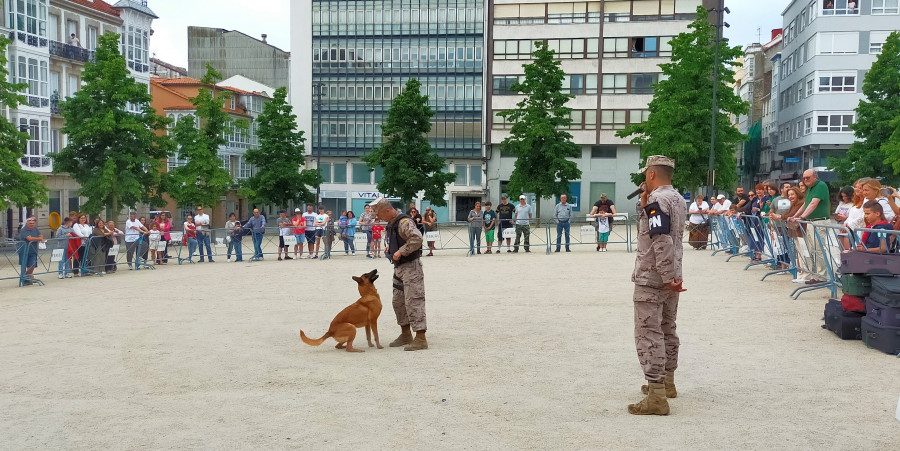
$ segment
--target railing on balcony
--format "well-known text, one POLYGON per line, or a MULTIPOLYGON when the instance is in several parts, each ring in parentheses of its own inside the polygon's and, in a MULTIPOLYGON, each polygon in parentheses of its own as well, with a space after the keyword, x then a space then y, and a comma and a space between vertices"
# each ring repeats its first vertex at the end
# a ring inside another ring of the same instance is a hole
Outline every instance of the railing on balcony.
POLYGON ((56 41, 50 41, 49 51, 50 55, 82 62, 94 62, 95 52, 76 46, 70 45, 56 41))
POLYGON ((60 100, 57 95, 57 97, 51 97, 50 102, 50 108, 51 114, 57 115, 61 114, 60 105, 60 100))
POLYGON ((9 36, 8 34, 9 39, 14 41, 17 39, 22 42, 30 46, 37 47, 47 47, 48 43, 48 39, 25 33, 22 32, 10 31, 9 36))
POLYGON ((23 168, 27 169, 38 170, 52 170, 52 161, 50 157, 44 156, 29 155, 21 158, 20 162, 23 168))

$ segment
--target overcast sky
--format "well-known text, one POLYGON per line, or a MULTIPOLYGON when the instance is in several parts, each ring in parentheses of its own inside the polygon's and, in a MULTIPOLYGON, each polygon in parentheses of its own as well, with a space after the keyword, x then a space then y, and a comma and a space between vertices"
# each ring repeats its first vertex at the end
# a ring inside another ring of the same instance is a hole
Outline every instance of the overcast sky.
MULTIPOLYGON (((187 68, 187 26, 216 27, 239 31, 260 39, 262 33, 268 34, 268 43, 290 52, 289 8, 291 0, 150 0, 149 5, 160 18, 153 22, 154 35, 151 39, 151 54, 164 61, 187 68)), ((735 45, 745 45, 759 41, 768 42, 771 28, 780 28, 782 23, 780 14, 788 4, 788 0, 726 0, 726 5, 731 11, 724 19, 732 26, 726 29, 724 34, 735 45)), ((114 4, 114 0, 106 0, 114 4)))

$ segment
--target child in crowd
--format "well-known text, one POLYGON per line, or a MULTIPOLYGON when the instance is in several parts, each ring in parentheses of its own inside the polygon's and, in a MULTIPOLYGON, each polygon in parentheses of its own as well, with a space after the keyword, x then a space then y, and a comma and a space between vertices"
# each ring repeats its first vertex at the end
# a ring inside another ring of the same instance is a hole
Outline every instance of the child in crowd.
MULTIPOLYGON (((233 249, 235 256, 235 262, 242 262, 242 238, 245 234, 240 221, 235 221, 232 229, 230 233, 230 237, 229 252, 233 249)), ((230 256, 229 259, 230 262, 230 256)))
MULTIPOLYGON (((876 229, 893 230, 890 224, 886 219, 881 204, 876 200, 871 200, 863 204, 866 227, 870 229, 876 229)), ((864 232, 861 239, 861 243, 856 246, 858 250, 873 252, 886 253, 890 244, 887 242, 891 239, 889 235, 878 233, 864 232)))
POLYGON ((607 252, 607 245, 611 230, 609 222, 610 218, 604 215, 607 213, 601 213, 605 216, 597 216, 598 245, 597 252, 607 252))
POLYGON ((376 219, 371 229, 372 233, 372 239, 373 243, 372 248, 373 256, 377 258, 381 257, 382 253, 382 235, 385 230, 384 226, 381 223, 381 221, 376 219))
POLYGON ((57 249, 62 250, 62 256, 58 265, 58 279, 70 278, 72 277, 69 266, 72 255, 68 252, 69 242, 75 240, 70 240, 69 236, 73 231, 73 221, 71 217, 66 217, 63 221, 62 226, 56 230, 57 245, 57 249))
POLYGON ((153 264, 161 264, 161 253, 157 254, 157 249, 158 249, 161 236, 159 229, 159 224, 155 221, 150 223, 149 244, 149 254, 150 256, 149 261, 153 264))
MULTIPOLYGON (((196 227, 193 221, 193 216, 188 215, 184 224, 183 225, 183 237, 182 246, 188 246, 188 257, 187 259, 189 263, 193 263, 192 259, 193 255, 197 248, 198 241, 197 240, 196 227)), ((184 260, 179 257, 179 261, 184 260)))

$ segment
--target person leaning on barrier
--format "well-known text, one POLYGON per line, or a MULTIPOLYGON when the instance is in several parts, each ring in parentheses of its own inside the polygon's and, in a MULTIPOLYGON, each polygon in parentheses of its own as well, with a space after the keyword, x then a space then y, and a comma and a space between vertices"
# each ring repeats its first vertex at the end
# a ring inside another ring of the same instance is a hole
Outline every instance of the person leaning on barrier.
POLYGON ((520 239, 523 234, 524 236, 524 248, 526 253, 530 253, 530 222, 533 215, 530 206, 526 201, 526 196, 520 194, 519 199, 520 203, 515 207, 516 235, 513 252, 517 254, 519 247, 520 239))
POLYGON ((608 239, 613 225, 614 217, 616 213, 615 203, 609 199, 606 193, 601 193, 599 201, 595 202, 589 215, 587 216, 597 219, 596 224, 598 236, 598 242, 596 250, 599 252, 606 252, 608 239))
POLYGON ((560 252, 561 248, 561 240, 563 232, 565 233, 565 242, 566 252, 570 252, 570 236, 571 220, 573 212, 572 205, 567 203, 567 195, 563 193, 560 197, 560 202, 556 204, 555 208, 554 219, 556 223, 556 229, 557 235, 555 252, 560 252))
POLYGON ((68 251, 70 241, 75 241, 69 236, 73 234, 73 220, 70 216, 63 219, 63 224, 56 231, 57 245, 57 249, 62 250, 62 255, 58 265, 58 279, 68 278, 72 278, 72 275, 70 271, 70 260, 71 256, 68 251))
MULTIPOLYGON (((830 214, 829 193, 827 185, 818 179, 818 172, 812 169, 807 169, 803 174, 803 180, 806 187, 804 207, 791 217, 791 221, 802 221, 817 222, 827 220, 830 214)), ((820 246, 812 230, 808 230, 805 235, 806 247, 810 252, 808 261, 810 274, 815 274, 819 272, 819 261, 818 254, 820 246)), ((822 283, 812 275, 805 283, 810 284, 822 283)), ((805 277, 797 277, 802 279, 805 277)))
POLYGON ((77 222, 73 227, 73 231, 80 239, 80 244, 74 255, 73 266, 74 270, 72 271, 77 275, 82 276, 86 275, 81 270, 81 269, 86 258, 86 253, 89 248, 89 242, 92 235, 92 228, 88 221, 88 217, 84 214, 79 214, 77 222))
POLYGON ((142 233, 143 225, 138 220, 136 216, 136 211, 129 211, 129 219, 126 219, 125 226, 126 259, 129 271, 133 269, 133 259, 142 233))
POLYGON ((656 155, 648 157, 643 172, 645 176, 638 222, 638 244, 634 271, 632 277, 635 287, 633 299, 634 305, 634 335, 638 358, 648 384, 641 389, 647 395, 641 402, 627 406, 629 413, 639 415, 665 415, 669 413, 668 397, 675 398, 677 394, 674 382, 674 373, 677 368, 680 341, 676 333, 676 320, 679 295, 682 290, 682 239, 686 216, 686 208, 683 197, 671 184, 675 163, 671 158, 656 155))
POLYGON ((487 248, 485 254, 492 254, 492 246, 495 240, 495 232, 497 220, 496 212, 492 210, 492 203, 488 200, 485 204, 485 210, 483 215, 485 240, 487 248))
POLYGON ((277 222, 279 234, 278 261, 287 260, 293 260, 293 258, 288 255, 290 250, 288 245, 285 244, 285 237, 293 236, 293 224, 290 218, 287 217, 285 210, 280 210, 277 222), (282 259, 282 250, 284 252, 284 256, 282 259))
MULTIPOLYGON (((864 228, 871 229, 893 230, 892 226, 885 218, 883 209, 880 203, 876 201, 869 201, 864 204, 864 212, 866 224, 864 228)), ((879 233, 874 233, 866 231, 862 233, 861 241, 857 246, 857 250, 881 253, 887 253, 890 246, 889 240, 892 239, 890 235, 879 233)))
POLYGON ((211 239, 209 231, 210 224, 211 224, 209 216, 205 214, 202 206, 198 206, 196 209, 196 214, 194 217, 194 223, 197 228, 197 236, 200 258, 199 262, 204 263, 204 247, 209 263, 214 263, 212 250, 211 247, 211 239))
MULTIPOLYGON (((425 232, 432 232, 437 231, 437 220, 436 215, 433 209, 429 205, 426 210, 422 220, 425 227, 425 232)), ((435 249, 435 241, 428 241, 427 244, 428 244, 429 252, 426 256, 432 256, 435 249)))
POLYGON ((294 217, 290 220, 293 227, 293 232, 296 242, 293 249, 295 259, 302 259, 303 257, 304 246, 306 239, 306 223, 300 208, 295 208, 294 217))
POLYGON ((47 243, 36 224, 36 218, 32 216, 26 219, 25 225, 19 232, 19 240, 23 242, 19 245, 19 262, 25 269, 23 276, 25 285, 32 285, 34 282, 33 272, 37 266, 38 248, 38 243, 47 243))
POLYGON ((725 215, 729 212, 732 205, 730 201, 726 197, 724 194, 719 194, 716 199, 716 202, 712 206, 710 210, 709 215, 714 216, 725 215))
POLYGON ((384 252, 394 266, 392 304, 398 323, 401 327, 401 334, 388 346, 393 347, 406 346, 403 350, 412 351, 428 349, 426 337, 427 326, 425 304, 424 275, 421 259, 422 235, 411 219, 406 215, 396 210, 386 198, 379 198, 370 204, 377 219, 388 222, 388 245, 384 252), (415 338, 412 335, 412 330, 416 332, 415 338))
POLYGON ((252 235, 252 240, 254 248, 254 252, 253 259, 262 259, 263 255, 261 247, 266 225, 266 220, 264 216, 260 215, 260 211, 257 209, 253 209, 253 216, 249 218, 245 226, 249 230, 252 235))
POLYGON ((704 196, 701 194, 697 194, 694 201, 689 208, 690 215, 689 220, 691 226, 689 234, 689 244, 696 250, 702 250, 707 248, 707 244, 709 231, 709 222, 708 217, 709 211, 709 207, 708 203, 704 201, 704 196))

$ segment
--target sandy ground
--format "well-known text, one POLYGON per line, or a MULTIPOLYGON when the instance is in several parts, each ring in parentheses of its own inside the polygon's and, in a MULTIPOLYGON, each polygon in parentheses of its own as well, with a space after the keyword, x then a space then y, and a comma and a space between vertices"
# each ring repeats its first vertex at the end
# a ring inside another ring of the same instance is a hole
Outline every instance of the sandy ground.
POLYGON ((794 285, 782 275, 760 283, 761 269, 743 270, 744 263, 690 250, 685 252, 685 287, 678 318, 682 348, 677 380, 679 394, 668 417, 637 417, 626 414, 626 405, 639 400, 642 377, 633 345, 630 272, 635 258, 620 247, 602 255, 584 246, 569 254, 522 253, 465 257, 454 251, 425 259, 430 350, 409 353, 385 346, 399 333, 390 305, 390 264, 360 256, 319 261, 202 264, 63 281, 48 277, 47 287, 1 288, 0 304, 0 435, 3 449, 273 449, 294 448, 327 449, 662 449, 895 449, 900 440, 900 423, 894 418, 900 391, 900 360, 820 329, 825 292, 809 293, 796 302, 787 297, 794 285), (333 349, 333 339, 316 348, 299 341, 299 328, 315 337, 323 334, 335 313, 359 297, 351 277, 375 268, 383 273, 377 283, 386 304, 380 322, 382 350, 370 348, 357 336, 366 353, 351 354, 333 349))

